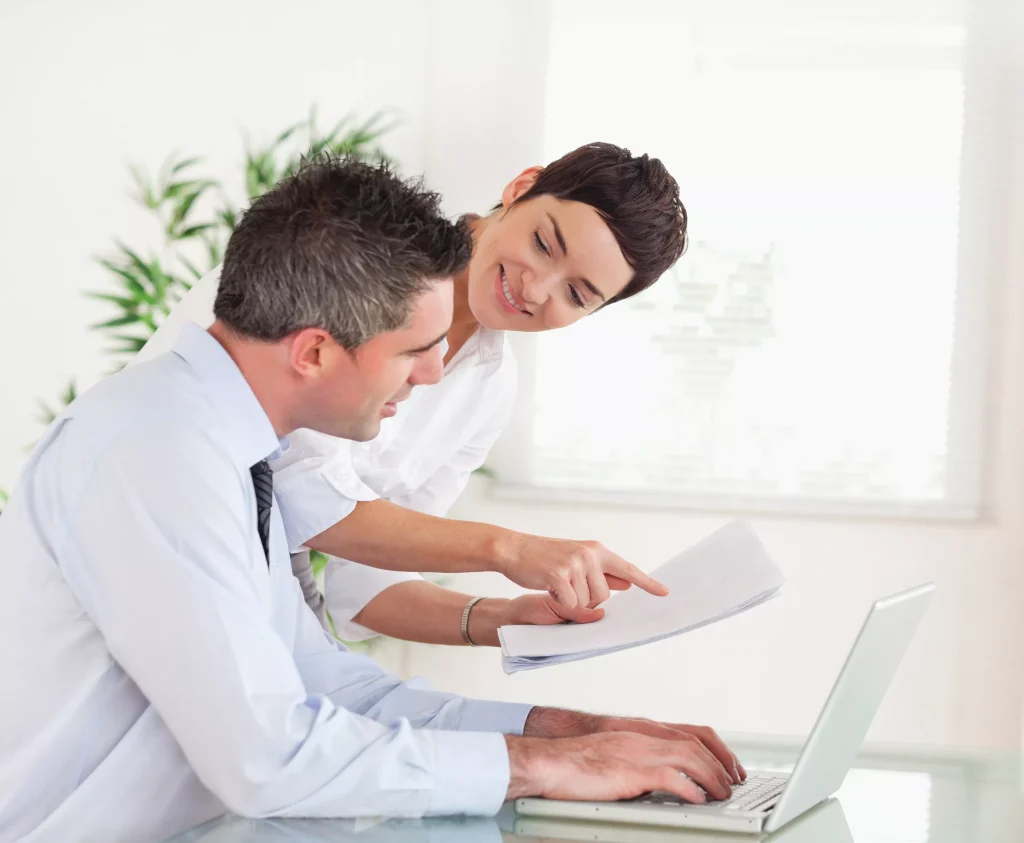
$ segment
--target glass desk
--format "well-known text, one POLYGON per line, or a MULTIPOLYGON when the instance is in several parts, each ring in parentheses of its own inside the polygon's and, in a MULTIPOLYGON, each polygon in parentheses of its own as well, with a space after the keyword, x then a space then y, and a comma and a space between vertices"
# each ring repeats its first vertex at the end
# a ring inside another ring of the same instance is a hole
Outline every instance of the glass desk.
MULTIPOLYGON (((515 841, 600 841, 604 843, 743 843, 749 841, 780 843, 1024 843, 1024 795, 1021 776, 1024 760, 1020 757, 975 756, 931 751, 878 751, 865 751, 835 797, 772 835, 738 835, 633 825, 519 817, 507 803, 496 818, 441 818, 422 820, 351 820, 285 819, 249 820, 227 815, 173 838, 174 843, 241 843, 245 841, 272 841, 354 843, 504 843, 515 841)), ((747 743, 731 742, 748 769, 790 770, 800 747, 795 742, 747 743)))

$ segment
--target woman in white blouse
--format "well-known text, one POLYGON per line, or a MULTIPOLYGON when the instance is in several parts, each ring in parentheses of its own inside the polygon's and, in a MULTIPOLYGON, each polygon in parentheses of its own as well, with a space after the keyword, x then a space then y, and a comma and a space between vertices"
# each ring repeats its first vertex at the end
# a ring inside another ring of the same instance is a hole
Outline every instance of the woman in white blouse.
MULTIPOLYGON (((427 517, 444 515, 462 491, 471 473, 482 465, 510 415, 516 392, 516 366, 504 332, 549 330, 565 326, 646 289, 679 258, 685 248, 687 219, 675 181, 660 162, 608 144, 587 144, 546 167, 526 170, 505 187, 499 204, 487 217, 470 219, 474 246, 470 266, 455 280, 453 321, 443 353, 444 372, 437 384, 417 388, 371 442, 351 442, 301 430, 290 437, 290 447, 273 463, 275 491, 293 550, 306 546, 359 558, 362 564, 331 555, 325 574, 326 607, 340 637, 348 641, 383 635, 431 643, 497 645, 497 628, 503 624, 598 620, 609 589, 629 586, 615 575, 600 583, 572 578, 575 595, 559 600, 547 594, 528 594, 514 600, 472 598, 425 581, 414 570, 460 570, 460 557, 475 560, 461 570, 505 569, 513 555, 559 564, 581 557, 609 557, 631 573, 623 577, 657 593, 658 586, 596 543, 566 542, 427 517)), ((141 359, 168 349, 184 320, 210 325, 219 272, 197 283, 139 355, 141 359)), ((295 569, 312 608, 324 619, 323 606, 304 553, 294 557, 295 569)))

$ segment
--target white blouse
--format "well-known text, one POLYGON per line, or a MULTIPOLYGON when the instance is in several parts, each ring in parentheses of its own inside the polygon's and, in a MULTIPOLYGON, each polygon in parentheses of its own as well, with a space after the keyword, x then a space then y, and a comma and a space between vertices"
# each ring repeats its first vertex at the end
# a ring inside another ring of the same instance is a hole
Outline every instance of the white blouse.
MULTIPOLYGON (((395 416, 382 422, 380 434, 371 442, 354 442, 303 429, 288 436, 289 446, 273 463, 275 498, 279 505, 289 543, 293 550, 350 514, 358 502, 381 498, 426 514, 444 515, 463 490, 472 472, 481 466, 511 414, 517 387, 516 362, 503 333, 481 327, 448 363, 439 384, 417 387, 395 416)), ((387 571, 332 557, 324 574, 327 606, 340 638, 359 641, 377 634, 351 620, 363 607, 390 585, 420 578, 415 574, 387 571)), ((171 349, 183 323, 194 322, 205 328, 213 322, 213 306, 219 281, 219 267, 195 284, 135 358, 142 361, 171 349)))

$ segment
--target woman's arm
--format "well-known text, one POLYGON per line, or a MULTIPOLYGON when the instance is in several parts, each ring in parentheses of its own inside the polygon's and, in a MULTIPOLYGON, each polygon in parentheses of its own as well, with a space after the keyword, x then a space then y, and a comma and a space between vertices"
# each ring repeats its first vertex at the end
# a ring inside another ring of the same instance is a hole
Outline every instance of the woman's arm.
POLYGON ((612 589, 634 585, 661 597, 669 592, 664 586, 599 543, 538 537, 475 522, 457 521, 418 513, 383 500, 358 503, 350 515, 307 542, 309 547, 337 557, 388 570, 457 573, 477 571, 497 571, 523 588, 551 593, 564 607, 589 606, 604 602, 612 589))
MULTIPOLYGON (((461 617, 472 596, 421 581, 400 583, 383 590, 354 617, 354 621, 380 634, 400 639, 434 644, 465 645, 461 633, 461 617)), ((515 599, 487 598, 476 603, 470 612, 468 630, 472 642, 481 646, 498 646, 498 626, 514 624, 554 624, 568 621, 591 622, 603 617, 603 609, 566 609, 547 595, 529 594, 515 599)))

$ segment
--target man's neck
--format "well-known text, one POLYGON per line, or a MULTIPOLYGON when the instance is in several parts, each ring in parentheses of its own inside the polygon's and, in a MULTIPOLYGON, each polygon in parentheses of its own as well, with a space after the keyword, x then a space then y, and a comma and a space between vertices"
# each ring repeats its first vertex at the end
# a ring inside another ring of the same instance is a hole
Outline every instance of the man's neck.
POLYGON ((224 349, 239 369, 269 420, 277 437, 285 437, 299 426, 293 423, 290 411, 286 385, 278 382, 277 373, 281 351, 277 344, 262 342, 241 336, 218 319, 208 330, 210 334, 224 349))

